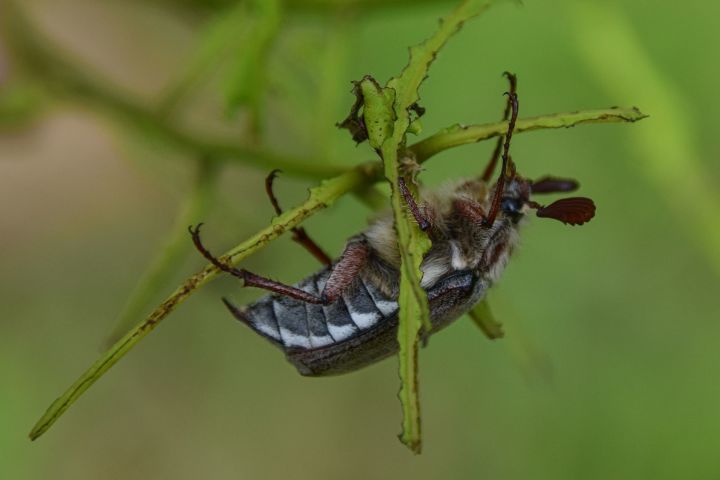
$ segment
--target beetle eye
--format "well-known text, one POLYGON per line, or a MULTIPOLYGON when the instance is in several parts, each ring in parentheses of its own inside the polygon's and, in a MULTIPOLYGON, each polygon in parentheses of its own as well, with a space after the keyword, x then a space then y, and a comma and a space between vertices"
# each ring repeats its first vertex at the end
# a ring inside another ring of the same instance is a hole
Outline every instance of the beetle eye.
POLYGON ((502 210, 506 213, 511 214, 515 214, 520 212, 522 208, 521 202, 515 198, 506 197, 502 199, 501 206, 502 210))

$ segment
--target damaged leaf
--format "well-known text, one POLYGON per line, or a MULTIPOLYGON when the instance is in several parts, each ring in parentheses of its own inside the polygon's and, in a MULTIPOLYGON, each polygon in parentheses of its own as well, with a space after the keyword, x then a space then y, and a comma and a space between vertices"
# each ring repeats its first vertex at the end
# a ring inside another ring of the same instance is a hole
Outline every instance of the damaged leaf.
POLYGON ((361 80, 354 83, 353 93, 357 98, 351 109, 349 116, 336 126, 349 130, 355 142, 360 143, 368 139, 372 148, 379 149, 386 138, 392 134, 395 117, 393 106, 395 95, 393 90, 381 87, 379 83, 371 76, 367 75, 361 80))

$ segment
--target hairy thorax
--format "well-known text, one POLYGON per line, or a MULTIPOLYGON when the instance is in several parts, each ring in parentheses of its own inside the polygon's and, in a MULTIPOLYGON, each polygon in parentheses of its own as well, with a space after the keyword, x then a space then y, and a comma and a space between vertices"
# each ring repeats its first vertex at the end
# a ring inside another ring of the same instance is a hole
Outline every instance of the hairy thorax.
MULTIPOLYGON (((477 277, 486 280, 491 284, 501 275, 518 240, 518 224, 501 213, 491 228, 485 227, 479 219, 469 218, 465 209, 465 201, 471 201, 482 206, 484 212, 489 211, 493 190, 480 180, 465 180, 446 185, 435 191, 421 191, 421 208, 433 225, 428 234, 432 240, 432 246, 425 256, 421 265, 423 275, 421 285, 427 290, 449 275, 459 271, 472 271, 477 277)), ((376 282, 387 294, 396 294, 400 259, 396 233, 391 212, 377 218, 362 235, 370 246, 374 257, 363 273, 368 278, 376 282)))

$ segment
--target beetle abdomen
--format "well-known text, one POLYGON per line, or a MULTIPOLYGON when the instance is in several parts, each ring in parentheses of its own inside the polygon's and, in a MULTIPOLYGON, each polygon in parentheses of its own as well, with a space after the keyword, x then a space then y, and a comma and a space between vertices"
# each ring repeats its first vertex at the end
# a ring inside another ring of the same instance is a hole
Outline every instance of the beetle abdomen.
MULTIPOLYGON (((338 343, 360 334, 395 314, 397 310, 397 302, 384 296, 380 291, 358 277, 351 287, 336 301, 328 305, 311 304, 281 295, 269 295, 242 309, 236 308, 226 302, 236 316, 256 331, 287 351, 298 349, 315 349, 338 343)), ((329 269, 325 269, 297 283, 296 287, 319 297, 330 274, 329 269)))
MULTIPOLYGON (((398 348, 396 336, 398 306, 396 300, 386 296, 370 282, 359 277, 346 293, 331 304, 326 306, 310 304, 279 295, 269 295, 240 310, 225 301, 235 316, 285 351, 289 361, 305 376, 319 376, 339 374, 353 371, 383 359, 395 353, 398 348)), ((465 270, 449 274, 428 290, 433 331, 439 330, 464 313, 482 297, 489 285, 488 281, 477 279, 472 272, 465 270)), ((329 275, 329 270, 325 269, 295 285, 311 294, 319 295, 329 275)))
MULTIPOLYGON (((371 328, 366 329, 347 339, 321 348, 287 350, 287 356, 290 362, 294 364, 300 373, 307 376, 322 376, 342 374, 354 371, 384 359, 396 353, 399 347, 397 337, 398 317, 397 303, 394 310, 371 328)), ((431 333, 435 333, 446 326, 466 312, 483 296, 489 284, 486 280, 477 279, 472 272, 465 270, 449 274, 427 291, 429 302, 431 320, 433 328, 431 333)))

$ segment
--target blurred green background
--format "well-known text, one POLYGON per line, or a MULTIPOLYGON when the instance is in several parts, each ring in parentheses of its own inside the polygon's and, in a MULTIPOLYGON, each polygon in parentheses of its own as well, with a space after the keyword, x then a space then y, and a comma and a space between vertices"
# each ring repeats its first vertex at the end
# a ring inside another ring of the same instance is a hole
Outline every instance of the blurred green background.
MULTIPOLYGON (((153 134, 154 128, 81 90, 68 91, 67 64, 45 65, 17 39, 38 45, 53 58, 71 62, 98 86, 190 131, 244 142, 330 166, 349 166, 374 157, 365 145, 356 148, 347 133, 334 127, 351 105, 350 81, 369 73, 383 81, 406 65, 407 47, 427 37, 455 1, 287 1, 281 11, 274 2, 190 1, 23 0, 18 11, 0 2, 0 382, 0 477, 11 479, 259 478, 720 479, 720 384, 717 379, 720 362, 720 228, 718 120, 720 67, 713 59, 720 40, 720 6, 711 2, 596 1, 504 2, 467 25, 439 56, 422 91, 424 136, 456 122, 470 124, 497 121, 503 107, 504 69, 518 73, 522 116, 617 105, 639 107, 651 117, 634 125, 595 125, 516 136, 512 152, 520 171, 531 178, 550 173, 578 178, 599 207, 596 220, 581 229, 535 220, 524 231, 523 245, 490 297, 496 315, 506 326, 506 338, 490 343, 466 317, 434 338, 421 354, 424 454, 414 457, 396 438, 399 428, 398 378, 394 359, 344 377, 313 379, 300 377, 276 349, 232 319, 219 301, 223 294, 243 303, 259 295, 223 277, 194 296, 104 377, 43 438, 32 444, 25 435, 48 404, 97 357, 134 287, 162 248, 193 188, 198 156, 153 134)), ((234 245, 267 224, 272 215, 261 181, 274 164, 249 165, 240 158, 224 163, 215 193, 201 211, 207 243, 217 251, 234 245)), ((350 195, 306 223, 309 232, 334 255, 372 212, 350 195)), ((247 269, 292 282, 318 267, 314 260, 285 236, 246 262, 247 269)), ((427 163, 422 178, 428 185, 480 172, 495 142, 486 142, 445 152, 427 163)), ((203 264, 184 239, 176 245, 177 260, 154 303, 203 264)), ((287 173, 275 185, 283 206, 297 205, 316 181, 287 173)))

